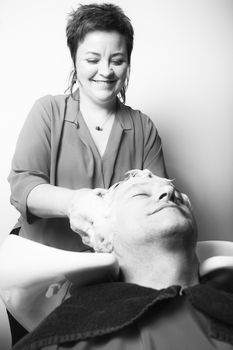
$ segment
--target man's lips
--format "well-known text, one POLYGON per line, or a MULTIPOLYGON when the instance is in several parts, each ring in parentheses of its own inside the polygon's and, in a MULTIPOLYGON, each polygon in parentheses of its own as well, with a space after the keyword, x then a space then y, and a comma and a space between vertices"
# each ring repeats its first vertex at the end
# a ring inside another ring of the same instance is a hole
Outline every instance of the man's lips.
POLYGON ((154 210, 148 213, 148 216, 152 215, 164 209, 171 208, 175 208, 181 210, 183 213, 184 211, 184 209, 176 204, 174 203, 165 203, 161 205, 154 210))

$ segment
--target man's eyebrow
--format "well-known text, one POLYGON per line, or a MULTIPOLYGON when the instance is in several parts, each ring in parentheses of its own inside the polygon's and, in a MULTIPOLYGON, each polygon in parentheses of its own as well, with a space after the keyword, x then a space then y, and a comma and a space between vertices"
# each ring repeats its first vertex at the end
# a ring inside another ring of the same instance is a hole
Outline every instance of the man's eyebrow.
POLYGON ((149 188, 147 187, 151 185, 146 181, 145 182, 135 183, 130 184, 130 186, 125 189, 124 195, 128 195, 128 193, 133 192, 135 190, 140 191, 144 191, 149 188))
POLYGON ((130 186, 123 186, 127 184, 129 180, 123 180, 113 185, 109 190, 109 194, 114 196, 118 194, 117 193, 123 189, 124 192, 120 194, 125 196, 126 195, 130 192, 134 190, 136 188, 141 188, 141 190, 144 190, 140 187, 147 185, 148 184, 146 181, 142 183, 132 183, 128 185, 130 186))

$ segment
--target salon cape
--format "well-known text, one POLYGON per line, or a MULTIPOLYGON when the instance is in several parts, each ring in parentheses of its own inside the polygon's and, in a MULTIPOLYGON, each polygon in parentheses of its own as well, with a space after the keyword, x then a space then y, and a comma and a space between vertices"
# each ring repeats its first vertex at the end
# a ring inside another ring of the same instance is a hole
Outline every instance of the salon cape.
POLYGON ((59 349, 80 350, 107 350, 155 350, 178 350, 185 349, 194 350, 198 349, 203 350, 219 349, 224 350, 233 349, 233 299, 232 290, 222 290, 221 285, 201 284, 181 290, 180 286, 174 286, 161 290, 156 290, 139 286, 134 284, 115 282, 83 287, 73 291, 72 297, 68 299, 45 319, 38 327, 14 346, 13 350, 59 349))
POLYGON ((52 96, 48 95, 38 100, 32 108, 20 133, 12 163, 12 169, 8 179, 11 186, 11 202, 21 214, 18 222, 14 228, 20 228, 19 235, 37 242, 65 250, 80 251, 88 249, 82 242, 79 236, 70 229, 69 220, 65 218, 40 219, 30 214, 27 210, 26 202, 28 195, 33 188, 41 184, 50 184, 71 189, 88 188, 108 188, 115 183, 123 179, 125 172, 134 169, 148 169, 159 176, 165 176, 165 170, 161 142, 156 128, 150 118, 138 111, 126 106, 119 101, 116 116, 104 155, 101 157, 95 145, 88 128, 79 110, 79 102, 68 95, 52 96))

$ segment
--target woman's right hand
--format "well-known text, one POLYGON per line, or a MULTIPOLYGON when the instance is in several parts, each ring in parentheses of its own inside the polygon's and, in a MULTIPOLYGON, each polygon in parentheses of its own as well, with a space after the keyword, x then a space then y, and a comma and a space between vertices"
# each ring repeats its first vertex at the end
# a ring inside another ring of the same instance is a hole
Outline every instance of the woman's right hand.
POLYGON ((88 245, 94 246, 95 237, 95 233, 93 229, 93 223, 95 222, 95 218, 99 218, 105 215, 107 210, 105 201, 103 199, 104 195, 107 190, 98 188, 94 189, 81 189, 74 191, 74 194, 68 204, 67 209, 67 215, 69 219, 71 228, 74 231, 80 234, 84 243, 88 245))
POLYGON ((79 234, 85 244, 92 246, 96 251, 109 252, 107 245, 103 246, 101 242, 106 243, 105 238, 107 237, 103 237, 102 232, 96 232, 93 223, 105 217, 108 210, 104 196, 107 191, 108 190, 99 188, 93 189, 89 189, 85 188, 77 190, 73 190, 55 186, 48 184, 42 184, 35 187, 29 194, 27 201, 28 212, 38 217, 44 218, 65 217, 69 218, 71 229, 79 234))

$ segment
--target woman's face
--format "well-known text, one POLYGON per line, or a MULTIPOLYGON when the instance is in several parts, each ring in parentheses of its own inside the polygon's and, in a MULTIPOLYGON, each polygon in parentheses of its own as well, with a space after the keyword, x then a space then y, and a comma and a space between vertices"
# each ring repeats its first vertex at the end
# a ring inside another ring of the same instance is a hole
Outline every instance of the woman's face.
POLYGON ((129 71, 129 65, 127 57, 127 52, 125 38, 117 32, 94 31, 87 34, 83 42, 78 46, 76 58, 76 65, 77 75, 80 92, 84 94, 96 103, 101 104, 105 104, 114 100, 122 88, 129 71))

